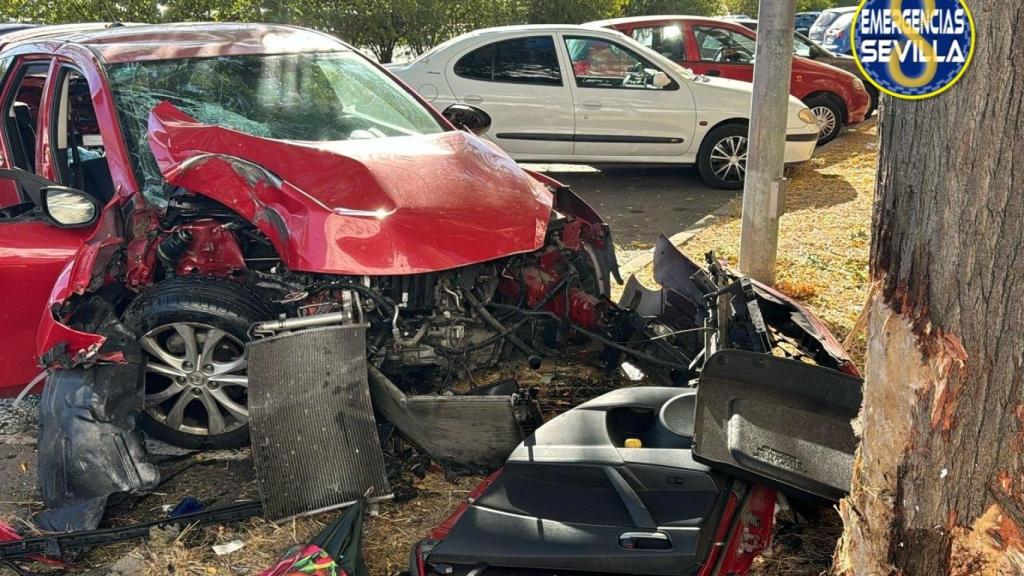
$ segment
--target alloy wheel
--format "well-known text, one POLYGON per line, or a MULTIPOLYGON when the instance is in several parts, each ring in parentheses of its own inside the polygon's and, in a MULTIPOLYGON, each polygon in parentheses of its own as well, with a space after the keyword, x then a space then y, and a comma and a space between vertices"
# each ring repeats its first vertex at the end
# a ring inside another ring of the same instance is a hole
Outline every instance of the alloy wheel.
POLYGON ((147 354, 145 374, 145 410, 149 415, 169 428, 187 434, 212 436, 227 433, 246 425, 248 421, 245 346, 240 340, 220 329, 204 324, 189 322, 178 322, 157 327, 144 335, 140 343, 147 354))
POLYGON ((838 119, 832 109, 826 106, 816 106, 810 110, 816 118, 820 136, 824 138, 832 134, 836 129, 838 125, 838 119))
POLYGON ((724 182, 742 182, 745 177, 747 154, 747 136, 733 135, 722 139, 712 148, 710 156, 710 166, 715 176, 724 182))

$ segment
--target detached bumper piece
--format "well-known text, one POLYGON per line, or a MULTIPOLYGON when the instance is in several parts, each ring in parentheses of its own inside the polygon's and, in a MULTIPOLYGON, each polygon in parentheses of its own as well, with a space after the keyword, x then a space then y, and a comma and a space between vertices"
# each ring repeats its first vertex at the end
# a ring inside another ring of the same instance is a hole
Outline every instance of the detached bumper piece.
POLYGON ((36 524, 42 530, 58 532, 92 530, 100 524, 108 497, 114 494, 153 490, 159 482, 159 471, 146 454, 141 433, 136 426, 136 417, 143 404, 143 387, 141 366, 136 363, 110 364, 56 371, 48 379, 41 400, 38 451, 38 464, 41 493, 47 509, 37 517, 36 524))
POLYGON ((366 494, 372 495, 371 501, 391 498, 391 494, 368 390, 365 334, 366 326, 359 324, 308 329, 254 341, 248 347, 249 365, 250 432, 261 497, 267 517, 275 520, 338 508, 355 502, 366 494))

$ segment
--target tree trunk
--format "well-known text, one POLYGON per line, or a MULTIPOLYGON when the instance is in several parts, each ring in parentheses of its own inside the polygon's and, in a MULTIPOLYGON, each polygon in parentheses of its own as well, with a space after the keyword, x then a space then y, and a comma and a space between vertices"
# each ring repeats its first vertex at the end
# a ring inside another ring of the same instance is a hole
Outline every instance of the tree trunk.
POLYGON ((886 99, 880 121, 880 148, 871 260, 873 296, 869 305, 868 346, 864 404, 859 423, 862 441, 855 467, 852 494, 839 506, 846 528, 836 555, 836 572, 857 575, 1024 574, 1024 357, 1024 54, 1017 45, 1024 30, 1024 0, 971 0, 977 36, 974 60, 960 83, 938 97, 920 101, 886 99))

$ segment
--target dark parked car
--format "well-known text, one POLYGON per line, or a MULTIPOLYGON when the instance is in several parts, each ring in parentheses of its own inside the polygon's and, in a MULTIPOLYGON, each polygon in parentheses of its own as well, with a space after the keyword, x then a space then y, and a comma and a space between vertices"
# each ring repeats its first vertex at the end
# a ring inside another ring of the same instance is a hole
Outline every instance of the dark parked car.
POLYGON ((819 11, 812 11, 810 12, 800 12, 795 15, 795 27, 796 31, 806 35, 809 32, 810 28, 821 14, 819 11))
POLYGON ((823 42, 825 32, 842 14, 852 14, 856 11, 856 7, 840 7, 826 10, 821 12, 817 19, 812 25, 807 35, 811 39, 816 42, 823 42))

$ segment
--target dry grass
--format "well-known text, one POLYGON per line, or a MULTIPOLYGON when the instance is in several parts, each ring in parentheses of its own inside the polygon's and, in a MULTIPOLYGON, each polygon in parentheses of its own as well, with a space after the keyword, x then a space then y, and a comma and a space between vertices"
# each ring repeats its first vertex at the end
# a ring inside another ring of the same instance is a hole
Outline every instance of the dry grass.
MULTIPOLYGON (((869 120, 847 131, 845 135, 818 151, 812 160, 796 167, 788 174, 789 184, 786 201, 787 210, 780 223, 776 288, 808 305, 842 342, 850 331, 866 299, 871 217, 877 155, 877 132, 875 120, 869 120)), ((740 202, 736 201, 730 214, 701 231, 681 248, 687 255, 702 263, 704 253, 711 250, 735 266, 738 259, 740 231, 740 202)), ((862 368, 865 341, 862 335, 855 340, 850 352, 856 364, 862 368)), ((649 266, 637 275, 647 285, 654 286, 649 266)))
MULTIPOLYGON (((99 570, 98 574, 109 574, 104 568, 126 555, 139 558, 145 566, 144 574, 151 576, 183 575, 201 576, 255 574, 272 565, 277 558, 293 545, 306 542, 341 512, 332 512, 281 523, 258 519, 242 523, 186 531, 182 534, 158 535, 146 543, 100 548, 82 558, 75 571, 99 570), (221 557, 215 555, 211 546, 236 540, 246 543, 243 549, 221 557)), ((363 550, 370 574, 375 576, 396 574, 407 569, 411 546, 451 514, 481 480, 482 476, 465 476, 449 481, 441 469, 433 468, 422 479, 410 477, 417 495, 404 503, 385 502, 380 504, 377 516, 366 517, 363 550)), ((588 358, 560 358, 546 361, 540 370, 528 370, 525 365, 513 364, 474 374, 472 385, 481 386, 513 376, 524 386, 539 388, 538 399, 546 419, 621 385, 617 377, 608 375, 588 358)), ((194 494, 199 487, 189 482, 191 491, 177 493, 182 487, 167 487, 167 493, 161 500, 172 502, 186 493, 194 494)), ((129 512, 118 514, 118 523, 142 520, 129 512)), ((210 485, 218 483, 216 478, 209 478, 210 485)), ((203 473, 216 475, 215 469, 203 473)))

